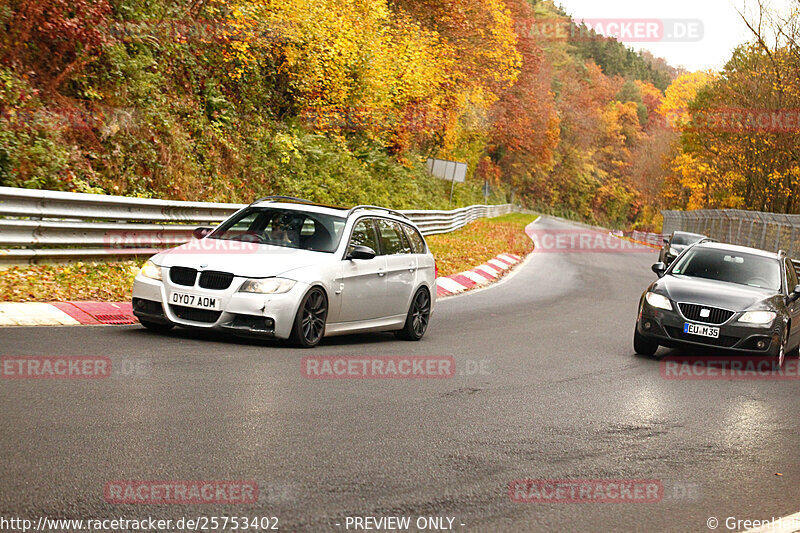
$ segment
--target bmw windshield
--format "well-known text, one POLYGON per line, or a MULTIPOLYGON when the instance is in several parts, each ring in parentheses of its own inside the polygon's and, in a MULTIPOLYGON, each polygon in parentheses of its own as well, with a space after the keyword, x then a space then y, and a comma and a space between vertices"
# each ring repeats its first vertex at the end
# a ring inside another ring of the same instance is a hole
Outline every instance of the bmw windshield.
POLYGON ((707 248, 694 248, 683 254, 670 272, 673 275, 701 278, 744 285, 764 289, 779 291, 781 287, 781 274, 778 260, 751 254, 707 248))
POLYGON ((242 211, 218 227, 208 238, 227 240, 233 240, 291 248, 332 253, 337 249, 345 224, 345 218, 327 214, 286 209, 255 207, 251 207, 242 211))

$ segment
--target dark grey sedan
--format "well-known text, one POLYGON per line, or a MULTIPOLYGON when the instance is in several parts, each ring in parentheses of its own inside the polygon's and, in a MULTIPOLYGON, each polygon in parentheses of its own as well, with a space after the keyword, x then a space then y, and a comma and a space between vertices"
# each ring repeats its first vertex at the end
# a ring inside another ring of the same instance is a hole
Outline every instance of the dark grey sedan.
POLYGON ((719 348, 739 353, 757 353, 773 357, 778 365, 783 365, 786 353, 797 351, 800 344, 800 287, 794 266, 783 251, 777 254, 739 246, 710 242, 701 242, 691 246, 668 268, 662 261, 652 266, 659 277, 642 295, 634 338, 634 350, 640 355, 654 355, 659 346, 699 346, 719 348))

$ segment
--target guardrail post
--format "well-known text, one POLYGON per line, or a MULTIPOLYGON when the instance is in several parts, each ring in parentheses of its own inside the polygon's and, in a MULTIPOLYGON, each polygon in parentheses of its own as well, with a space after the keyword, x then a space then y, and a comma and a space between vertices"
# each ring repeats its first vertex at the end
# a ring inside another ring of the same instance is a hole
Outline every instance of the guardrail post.
POLYGON ((762 226, 762 230, 761 235, 759 242, 757 246, 758 248, 763 249, 765 245, 766 241, 766 237, 768 226, 766 222, 762 217, 760 221, 760 222, 762 226))
POLYGON ((741 244, 741 232, 744 219, 740 217, 738 227, 736 240, 735 244, 741 244))

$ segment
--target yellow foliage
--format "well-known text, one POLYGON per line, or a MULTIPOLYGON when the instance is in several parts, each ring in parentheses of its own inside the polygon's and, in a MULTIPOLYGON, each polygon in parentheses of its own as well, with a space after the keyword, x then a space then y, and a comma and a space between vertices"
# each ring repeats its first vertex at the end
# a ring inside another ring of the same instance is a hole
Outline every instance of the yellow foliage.
POLYGON ((683 74, 677 78, 667 89, 663 100, 659 108, 658 113, 667 119, 669 125, 676 128, 680 128, 689 120, 688 108, 689 104, 693 101, 698 91, 704 86, 714 80, 715 74, 710 71, 699 71, 683 74))

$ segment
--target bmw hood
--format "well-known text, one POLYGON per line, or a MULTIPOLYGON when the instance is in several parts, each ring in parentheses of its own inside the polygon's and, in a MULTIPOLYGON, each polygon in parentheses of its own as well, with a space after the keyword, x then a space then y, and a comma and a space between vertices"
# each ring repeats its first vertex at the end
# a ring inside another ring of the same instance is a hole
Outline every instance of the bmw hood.
POLYGON ((289 271, 334 260, 335 254, 296 249, 285 247, 210 239, 200 239, 160 253, 150 258, 154 263, 163 267, 173 267, 178 266, 204 270, 228 272, 240 277, 261 278, 281 275, 289 271))
POLYGON ((650 290, 664 295, 677 302, 695 303, 737 311, 743 311, 755 307, 770 308, 775 308, 771 300, 779 297, 776 291, 717 281, 679 276, 668 275, 654 282, 650 290))

